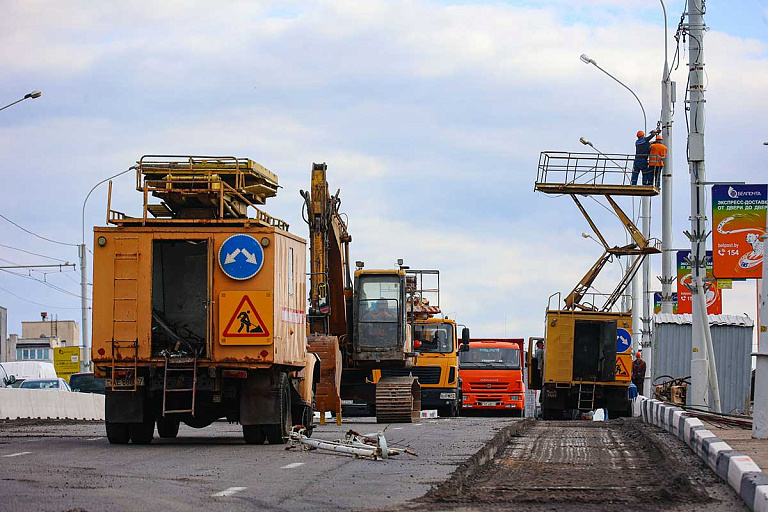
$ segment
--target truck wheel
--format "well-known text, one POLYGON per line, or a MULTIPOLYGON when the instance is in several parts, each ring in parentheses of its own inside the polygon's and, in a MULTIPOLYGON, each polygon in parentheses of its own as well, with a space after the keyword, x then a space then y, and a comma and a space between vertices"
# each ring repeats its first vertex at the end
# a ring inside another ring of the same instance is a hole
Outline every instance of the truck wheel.
POLYGON ((157 418, 157 431, 160 438, 176 438, 178 434, 180 423, 180 421, 169 418, 157 418))
POLYGON ((107 437, 110 444, 128 444, 130 439, 129 423, 121 423, 105 422, 106 432, 107 437))
POLYGON ((266 439, 265 430, 263 425, 242 425, 244 439, 246 444, 250 444, 263 445, 266 439))
POLYGON ((284 444, 287 442, 292 424, 290 393, 288 376, 282 372, 279 374, 277 387, 279 394, 278 411, 279 423, 265 426, 265 430, 267 439, 271 445, 280 444, 284 444))
POLYGON ((313 407, 307 406, 302 406, 302 424, 306 429, 305 435, 308 437, 311 437, 314 429, 314 411, 313 407))
POLYGON ((155 424, 154 419, 150 420, 152 421, 139 423, 129 423, 129 429, 131 441, 135 444, 150 444, 154 436, 155 424))

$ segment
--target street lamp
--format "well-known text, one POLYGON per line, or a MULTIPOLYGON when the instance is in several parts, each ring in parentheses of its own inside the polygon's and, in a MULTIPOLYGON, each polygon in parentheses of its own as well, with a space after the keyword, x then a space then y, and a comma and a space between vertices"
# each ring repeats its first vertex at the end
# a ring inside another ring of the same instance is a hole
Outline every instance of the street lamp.
POLYGON ((0 107, 0 111, 10 107, 20 102, 30 98, 35 99, 40 97, 42 93, 37 90, 35 90, 31 92, 26 94, 25 96, 20 99, 13 102, 1 108, 0 107))
POLYGON ((647 122, 645 110, 643 105, 638 96, 625 84, 619 80, 614 76, 598 65, 596 61, 585 54, 581 54, 580 58, 583 63, 587 64, 591 64, 601 71, 607 75, 626 89, 634 96, 640 106, 643 114, 644 122, 644 130, 647 131, 647 122))
MULTIPOLYGON (((644 328, 640 331, 643 340, 643 344, 650 343, 650 262, 647 257, 643 263, 643 315, 642 320, 644 328)), ((581 54, 580 59, 586 64, 591 64, 614 80, 630 92, 637 101, 642 111, 644 122, 644 129, 647 133, 647 120, 645 110, 642 103, 637 95, 625 84, 598 65, 595 60, 585 54, 581 54)), ((641 201, 642 207, 642 232, 647 238, 650 237, 650 197, 644 196, 641 201)), ((635 324, 635 312, 637 308, 633 306, 633 329, 635 324)))

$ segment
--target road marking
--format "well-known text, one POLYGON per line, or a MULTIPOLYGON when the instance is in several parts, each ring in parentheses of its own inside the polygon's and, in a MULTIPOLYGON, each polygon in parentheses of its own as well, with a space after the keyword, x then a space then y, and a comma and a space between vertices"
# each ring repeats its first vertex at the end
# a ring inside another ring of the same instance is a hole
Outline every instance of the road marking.
POLYGON ((401 427, 394 427, 393 430, 400 430, 404 428, 401 427))
POLYGON ((33 452, 26 451, 25 452, 21 452, 5 455, 3 457, 7 458, 20 456, 32 453, 33 452))
POLYGON ((225 490, 212 494, 212 497, 225 497, 230 496, 236 493, 244 490, 248 488, 246 487, 231 487, 225 490))
POLYGON ((87 441, 94 441, 104 439, 104 437, 97 437, 93 438, 87 439, 87 441))
POLYGON ((306 463, 300 462, 293 462, 295 463, 290 463, 286 465, 281 467, 281 469, 291 469, 296 468, 305 464, 306 463))

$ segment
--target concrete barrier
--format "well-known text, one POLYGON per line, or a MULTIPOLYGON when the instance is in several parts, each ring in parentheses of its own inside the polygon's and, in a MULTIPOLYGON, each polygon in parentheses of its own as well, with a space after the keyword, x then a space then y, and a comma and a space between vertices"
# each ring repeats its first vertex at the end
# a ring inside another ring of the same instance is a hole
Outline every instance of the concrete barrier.
POLYGON ((103 395, 52 390, 43 390, 8 388, 0 388, 0 419, 60 419, 83 420, 104 420, 105 403, 103 395))
POLYGON ((634 415, 640 418, 646 423, 663 428, 684 442, 721 478, 726 481, 739 495, 751 511, 768 512, 768 477, 752 459, 734 450, 725 442, 706 429, 701 420, 689 416, 680 408, 638 395, 633 406, 634 415))

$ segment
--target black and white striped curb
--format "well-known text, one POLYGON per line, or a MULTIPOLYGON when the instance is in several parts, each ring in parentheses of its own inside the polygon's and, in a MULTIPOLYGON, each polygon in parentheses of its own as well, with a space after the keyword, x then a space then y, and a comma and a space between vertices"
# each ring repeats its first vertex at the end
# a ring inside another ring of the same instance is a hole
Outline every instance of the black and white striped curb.
POLYGON ((731 448, 727 443, 705 428, 701 420, 690 416, 681 408, 638 395, 634 403, 634 415, 642 417, 644 422, 663 428, 683 441, 721 478, 726 481, 740 496, 751 510, 758 512, 768 512, 768 477, 754 461, 751 457, 739 453, 731 448))

